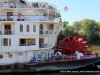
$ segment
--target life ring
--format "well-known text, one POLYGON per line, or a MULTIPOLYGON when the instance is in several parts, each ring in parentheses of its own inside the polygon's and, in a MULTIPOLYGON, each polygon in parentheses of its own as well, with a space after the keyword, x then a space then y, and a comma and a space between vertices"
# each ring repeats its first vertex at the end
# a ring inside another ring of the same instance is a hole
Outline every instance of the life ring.
POLYGON ((0 7, 3 7, 3 5, 4 4, 0 3, 0 7))
POLYGON ((19 14, 17 15, 19 19, 21 18, 22 14, 21 13, 17 13, 19 14))

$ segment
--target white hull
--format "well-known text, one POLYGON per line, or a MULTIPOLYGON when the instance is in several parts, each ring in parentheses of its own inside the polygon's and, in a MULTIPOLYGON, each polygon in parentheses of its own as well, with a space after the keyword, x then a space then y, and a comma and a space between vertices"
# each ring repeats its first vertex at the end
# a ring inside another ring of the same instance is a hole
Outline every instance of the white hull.
MULTIPOLYGON (((48 52, 50 52, 50 49, 46 50, 43 50, 35 51, 30 51, 18 52, 14 52, 6 53, 8 52, 4 53, 0 53, 4 56, 2 57, 4 58, 0 59, 0 65, 4 65, 18 63, 23 63, 28 62, 35 56, 33 55, 38 56, 36 55, 42 52, 43 51, 44 53, 44 57, 41 58, 41 60, 48 59, 49 55, 48 56, 48 52), (11 58, 9 58, 10 53, 11 54, 14 56, 11 58), (22 55, 22 53, 23 53, 23 54, 22 55)), ((39 60, 37 56, 37 61, 39 60)))

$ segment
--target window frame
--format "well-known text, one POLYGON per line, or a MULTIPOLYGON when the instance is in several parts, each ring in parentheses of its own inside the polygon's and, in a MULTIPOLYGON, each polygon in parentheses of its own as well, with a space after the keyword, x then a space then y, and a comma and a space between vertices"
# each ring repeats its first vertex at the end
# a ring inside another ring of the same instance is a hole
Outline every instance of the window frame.
POLYGON ((3 38, 3 46, 8 46, 8 38, 3 38), (5 41, 5 39, 6 39, 6 40, 5 41))
POLYGON ((36 32, 36 25, 33 25, 33 32, 36 32))
POLYGON ((27 24, 26 27, 26 32, 29 32, 30 30, 29 24, 27 24))
POLYGON ((23 32, 23 24, 20 24, 20 32, 23 32))

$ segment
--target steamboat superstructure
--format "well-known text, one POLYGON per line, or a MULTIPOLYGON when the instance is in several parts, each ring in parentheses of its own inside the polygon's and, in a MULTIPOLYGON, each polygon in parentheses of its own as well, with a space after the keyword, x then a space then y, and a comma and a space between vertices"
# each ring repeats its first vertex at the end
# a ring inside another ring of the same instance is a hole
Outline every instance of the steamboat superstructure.
POLYGON ((56 6, 48 3, 46 2, 29 2, 25 0, 26 1, 18 0, 0 0, 0 65, 6 64, 19 63, 29 62, 34 56, 38 59, 36 60, 42 60, 50 58, 52 53, 53 53, 53 49, 52 49, 56 42, 57 38, 57 36, 62 28, 63 28, 62 23, 61 25, 60 13, 56 6))

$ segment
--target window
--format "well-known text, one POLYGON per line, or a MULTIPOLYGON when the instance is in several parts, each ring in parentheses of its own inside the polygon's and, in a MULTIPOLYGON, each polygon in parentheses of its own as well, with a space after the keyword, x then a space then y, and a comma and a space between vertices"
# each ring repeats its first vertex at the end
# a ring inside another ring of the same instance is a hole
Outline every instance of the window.
POLYGON ((5 38, 3 40, 3 46, 8 46, 8 40, 9 39, 5 38))
POLYGON ((2 45, 2 37, 1 39, 1 47, 2 45))
POLYGON ((49 30, 53 30, 54 29, 54 25, 53 24, 49 24, 48 28, 49 30))
POLYGON ((8 57, 11 58, 14 56, 11 54, 9 54, 8 57))
POLYGON ((19 43, 20 45, 18 46, 25 46, 26 44, 26 39, 19 39, 19 43))
POLYGON ((26 26, 26 31, 29 32, 29 25, 26 26))
POLYGON ((11 38, 9 38, 9 46, 11 46, 11 38))
POLYGON ((20 28, 20 32, 23 32, 23 25, 21 23, 20 28))
POLYGON ((44 43, 44 38, 40 38, 39 41, 39 43, 44 43))
POLYGON ((36 25, 33 25, 33 32, 36 32, 36 25))
POLYGON ((2 53, 1 55, 0 53, 0 59, 4 58, 3 57, 2 53))
POLYGON ((44 38, 39 38, 39 47, 43 47, 44 45, 44 38))
POLYGON ((24 39, 19 39, 19 46, 26 46, 35 45, 36 41, 35 42, 35 38, 28 38, 24 39))
POLYGON ((33 39, 29 38, 31 39, 27 39, 27 45, 35 45, 35 38, 33 39))

